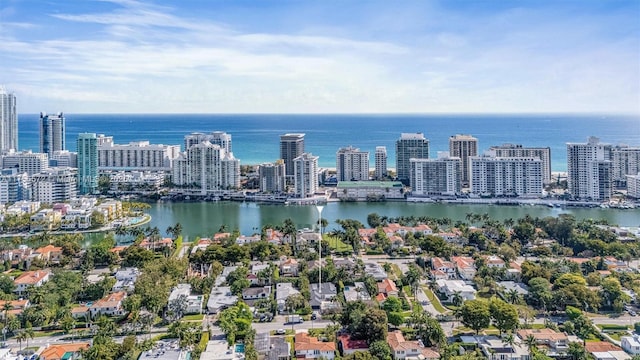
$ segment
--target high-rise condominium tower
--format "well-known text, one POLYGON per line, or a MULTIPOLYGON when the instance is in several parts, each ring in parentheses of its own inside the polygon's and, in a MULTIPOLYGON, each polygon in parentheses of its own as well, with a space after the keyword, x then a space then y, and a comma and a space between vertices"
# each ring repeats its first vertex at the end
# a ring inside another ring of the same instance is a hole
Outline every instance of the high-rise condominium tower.
POLYGON ((422 133, 402 133, 400 138, 396 142, 396 164, 397 178, 406 185, 408 185, 410 181, 411 171, 410 158, 422 159, 429 158, 429 140, 425 138, 422 133))
POLYGON ((468 186, 470 179, 470 172, 469 157, 478 155, 478 139, 470 135, 462 135, 458 134, 449 138, 449 152, 451 157, 459 157, 462 162, 462 182, 463 186, 468 186))
POLYGON ((50 158, 55 151, 65 150, 65 145, 66 127, 64 114, 61 112, 57 114, 52 114, 40 113, 40 152, 48 154, 50 158))
POLYGON ((309 153, 304 153, 294 159, 293 158, 295 194, 300 197, 310 197, 314 195, 318 188, 318 156, 314 156, 309 153))
POLYGON ((611 198, 612 192, 612 180, 613 176, 611 157, 612 145, 600 143, 598 137, 589 137, 588 143, 567 143, 567 151, 568 189, 573 199, 607 200, 611 198))
POLYGON ((377 146, 375 152, 375 179, 380 180, 384 179, 387 175, 387 151, 385 146, 377 146))
POLYGON ((301 155, 305 152, 304 139, 305 134, 301 133, 289 133, 280 136, 280 158, 284 160, 286 176, 291 179, 294 175, 294 169, 293 160, 301 155))
POLYGON ((94 133, 79 133, 77 140, 77 161, 78 169, 77 178, 78 192, 81 194, 92 194, 97 190, 98 184, 98 156, 97 135, 94 133))
POLYGON ((360 149, 350 146, 348 147, 339 149, 336 155, 336 168, 338 181, 358 181, 369 180, 369 152, 364 151, 360 151, 360 149))
POLYGON ((18 123, 16 105, 16 98, 13 93, 9 93, 2 87, 0 87, 0 152, 11 150, 11 149, 18 150, 18 123))

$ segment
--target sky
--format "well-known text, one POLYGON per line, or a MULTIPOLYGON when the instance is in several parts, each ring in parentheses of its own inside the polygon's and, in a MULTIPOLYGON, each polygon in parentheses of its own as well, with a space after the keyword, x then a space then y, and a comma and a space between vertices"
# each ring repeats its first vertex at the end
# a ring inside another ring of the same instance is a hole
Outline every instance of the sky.
POLYGON ((640 1, 559 0, 397 1, 307 0, 179 0, 0 0, 0 85, 16 94, 20 113, 54 112, 81 113, 613 113, 640 114, 640 1))

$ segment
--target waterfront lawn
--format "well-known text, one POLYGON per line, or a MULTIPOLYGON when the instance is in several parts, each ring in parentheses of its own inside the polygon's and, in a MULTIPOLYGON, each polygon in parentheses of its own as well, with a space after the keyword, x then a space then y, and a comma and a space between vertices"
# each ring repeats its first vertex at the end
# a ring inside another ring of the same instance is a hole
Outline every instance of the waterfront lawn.
POLYGON ((324 233, 323 238, 323 239, 328 242, 330 248, 334 251, 339 253, 348 252, 353 252, 353 247, 350 245, 345 243, 340 239, 337 237, 332 236, 325 234, 324 233))

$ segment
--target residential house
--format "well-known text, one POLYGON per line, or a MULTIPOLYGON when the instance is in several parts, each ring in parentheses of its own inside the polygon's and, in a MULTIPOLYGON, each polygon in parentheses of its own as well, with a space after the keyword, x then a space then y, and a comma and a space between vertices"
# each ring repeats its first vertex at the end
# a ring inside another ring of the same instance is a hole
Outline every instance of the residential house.
POLYGON ((631 359, 631 356, 624 352, 622 348, 611 343, 602 341, 595 341, 593 342, 585 342, 584 344, 585 350, 593 356, 597 360, 624 360, 631 359))
POLYGON ((236 242, 237 244, 242 245, 254 243, 261 241, 261 239, 260 235, 253 235, 251 236, 241 235, 236 238, 236 242))
POLYGON ((210 238, 200 238, 193 246, 190 253, 195 254, 198 250, 202 251, 205 251, 208 246, 214 243, 212 241, 210 238))
POLYGON ((47 270, 38 270, 34 271, 28 271, 24 272, 16 278, 14 280, 15 290, 13 291, 20 295, 24 294, 30 286, 38 287, 42 285, 49 280, 50 276, 50 272, 47 270))
POLYGON ((526 284, 518 282, 510 281, 501 281, 496 283, 503 289, 503 291, 500 295, 505 295, 512 291, 514 291, 519 295, 524 297, 524 296, 528 295, 528 287, 526 284))
POLYGON ((81 343, 74 343, 60 344, 46 345, 46 347, 39 355, 38 359, 43 360, 73 360, 82 358, 81 353, 83 351, 89 349, 91 343, 85 342, 81 343))
POLYGON ((30 218, 30 231, 51 231, 57 229, 62 219, 61 213, 53 210, 54 209, 43 209, 34 214, 30 218))
POLYGON ((485 256, 485 265, 489 268, 505 268, 505 262, 499 257, 495 255, 485 256))
POLYGON ((315 231, 308 229, 299 230, 296 236, 296 246, 299 251, 306 247, 311 246, 316 246, 321 238, 319 233, 315 231))
POLYGON ((520 281, 521 277, 521 265, 515 261, 511 261, 509 265, 509 267, 506 272, 506 278, 512 280, 516 281, 520 281))
POLYGON ((464 280, 472 280, 475 276, 476 272, 475 261, 472 257, 457 256, 452 257, 452 261, 456 264, 456 268, 458 272, 459 277, 464 280))
POLYGON ((569 337, 564 333, 556 331, 552 329, 544 328, 546 329, 522 329, 517 331, 518 336, 523 342, 530 336, 534 337, 538 347, 545 350, 545 353, 549 356, 558 356, 567 352, 569 343, 569 337))
POLYGON ((637 334, 633 334, 635 335, 621 337, 621 347, 628 353, 633 355, 637 355, 640 354, 640 338, 637 334))
POLYGON ((283 276, 291 276, 296 277, 298 276, 298 272, 299 264, 297 260, 293 258, 289 258, 281 262, 280 267, 280 275, 283 276))
POLYGON ((417 341, 406 341, 401 331, 396 330, 388 333, 387 336, 387 342, 391 350, 391 355, 394 360, 415 359, 432 359, 434 360, 439 359, 440 355, 432 349, 424 347, 424 345, 417 341))
POLYGON ((445 260, 439 257, 435 257, 431 259, 432 275, 436 280, 441 279, 455 279, 457 276, 457 268, 456 264, 450 261, 445 260))
POLYGON ((63 256, 63 251, 62 247, 59 247, 51 245, 46 246, 42 247, 35 250, 35 254, 39 254, 39 258, 43 260, 47 264, 59 264, 63 256))
POLYGON ((350 355, 358 351, 364 352, 368 352, 369 348, 368 344, 366 340, 357 340, 351 339, 350 335, 346 334, 338 336, 337 340, 338 344, 338 348, 342 356, 350 355))
POLYGON ((265 238, 266 241, 275 245, 279 245, 283 243, 284 241, 284 237, 285 237, 283 233, 274 229, 269 228, 264 230, 265 238))
POLYGON ((155 240, 152 239, 147 237, 148 238, 143 239, 143 240, 138 246, 147 250, 152 250, 156 251, 161 250, 168 248, 171 248, 173 245, 173 240, 170 238, 166 238, 155 240))
POLYGON ((336 286, 332 283, 321 283, 319 287, 317 283, 311 284, 311 297, 310 304, 313 309, 324 311, 331 308, 335 308, 338 304, 334 300, 337 295, 337 291, 336 286))
POLYGON ((101 315, 114 316, 123 316, 126 312, 123 307, 122 304, 127 295, 126 291, 120 291, 113 293, 107 295, 101 299, 93 303, 89 308, 90 313, 91 317, 95 319, 96 317, 101 315))
POLYGON ((230 287, 214 286, 216 287, 212 287, 209 298, 207 304, 207 310, 209 314, 216 314, 221 311, 236 304, 238 297, 232 294, 230 287))
POLYGON ((263 287, 252 287, 242 290, 242 296, 243 300, 248 300, 269 299, 271 292, 271 286, 265 286, 263 287))
POLYGON ((463 300, 470 300, 475 299, 476 290, 471 286, 466 284, 461 280, 437 280, 436 283, 438 292, 445 297, 447 302, 452 302, 457 293, 463 300))
POLYGON ((257 275, 261 272, 264 271, 268 271, 270 270, 270 266, 269 264, 261 263, 254 263, 251 265, 250 272, 252 274, 257 275))
POLYGON ((89 307, 82 305, 74 307, 71 310, 71 316, 75 319, 86 319, 89 314, 90 314, 90 310, 89 307))
POLYGON ((363 282, 355 282, 354 285, 349 285, 344 287, 344 294, 346 302, 363 301, 370 301, 371 297, 369 294, 365 285, 363 282))
POLYGON ((374 245, 375 241, 374 242, 373 238, 377 231, 377 229, 372 229, 367 228, 363 229, 358 229, 358 233, 360 237, 361 241, 361 244, 366 247, 374 245))
POLYGON ((135 290, 135 283, 140 273, 139 269, 135 267, 129 267, 127 268, 123 268, 117 271, 114 275, 116 279, 116 282, 112 288, 112 292, 125 291, 131 293, 135 290))
POLYGON ((381 281, 387 278, 387 274, 383 267, 379 264, 374 262, 367 262, 364 264, 365 268, 365 273, 370 275, 373 276, 376 281, 381 281))
POLYGON ((182 301, 179 299, 184 299, 186 302, 186 306, 183 313, 186 314, 198 314, 202 313, 203 301, 203 295, 191 295, 191 285, 184 283, 182 284, 177 284, 172 290, 171 294, 169 295, 168 302, 171 303, 177 301, 182 301))
POLYGON ((218 244, 220 244, 231 237, 231 233, 225 232, 218 232, 220 233, 215 233, 213 236, 213 243, 218 244))
POLYGON ((5 312, 8 314, 16 316, 22 314, 23 311, 30 306, 29 300, 26 299, 22 300, 0 300, 0 319, 4 319, 5 313, 4 307, 7 302, 11 308, 5 312))
POLYGON ((404 246, 404 240, 401 236, 397 235, 392 235, 388 237, 388 238, 391 244, 391 249, 396 249, 400 248, 404 246))
POLYGON ((389 296, 395 296, 397 297, 399 292, 395 283, 395 282, 387 278, 376 284, 378 288, 378 293, 381 293, 388 297, 389 296))
POLYGON ((280 314, 286 311, 286 300, 289 296, 300 294, 298 290, 293 287, 293 284, 289 283, 276 283, 276 299, 278 311, 280 314))
POLYGON ((478 344, 484 355, 490 360, 529 360, 530 356, 528 347, 523 342, 515 342, 512 345, 504 343, 503 339, 496 336, 479 336, 474 338, 479 339, 478 344))
POLYGON ((300 332, 295 335, 294 342, 294 348, 296 359, 316 359, 320 358, 328 360, 331 360, 335 358, 336 347, 334 342, 321 342, 315 337, 308 336, 308 333, 300 332))

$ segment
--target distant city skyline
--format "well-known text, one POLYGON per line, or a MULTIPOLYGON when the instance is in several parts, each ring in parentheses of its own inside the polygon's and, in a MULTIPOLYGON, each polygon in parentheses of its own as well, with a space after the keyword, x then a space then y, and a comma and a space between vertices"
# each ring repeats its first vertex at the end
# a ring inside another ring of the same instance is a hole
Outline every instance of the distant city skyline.
POLYGON ((250 2, 225 1, 207 2, 189 0, 178 3, 167 1, 108 0, 79 2, 56 0, 44 2, 0 2, 0 64, 4 70, 0 83, 17 96, 19 113, 59 112, 72 113, 408 113, 640 113, 640 1, 402 1, 268 1, 250 2))

